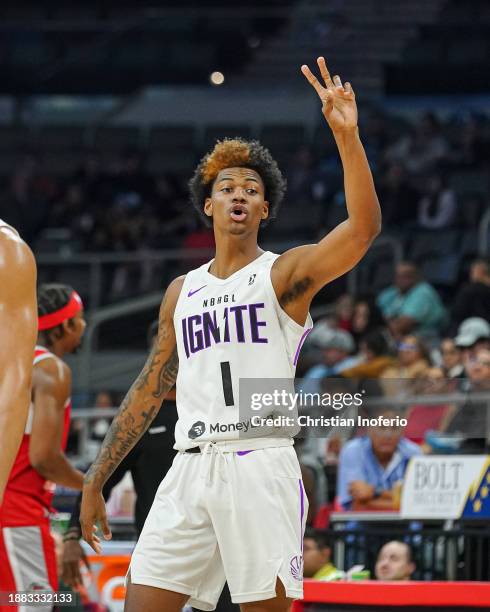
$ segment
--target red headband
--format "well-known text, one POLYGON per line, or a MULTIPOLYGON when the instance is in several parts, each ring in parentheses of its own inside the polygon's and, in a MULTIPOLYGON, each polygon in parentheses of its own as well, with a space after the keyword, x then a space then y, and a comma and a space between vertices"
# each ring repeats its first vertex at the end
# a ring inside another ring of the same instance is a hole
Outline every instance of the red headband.
POLYGON ((41 331, 55 327, 76 315, 84 307, 81 299, 77 292, 73 291, 71 294, 68 304, 56 311, 55 312, 38 317, 38 330, 41 331))

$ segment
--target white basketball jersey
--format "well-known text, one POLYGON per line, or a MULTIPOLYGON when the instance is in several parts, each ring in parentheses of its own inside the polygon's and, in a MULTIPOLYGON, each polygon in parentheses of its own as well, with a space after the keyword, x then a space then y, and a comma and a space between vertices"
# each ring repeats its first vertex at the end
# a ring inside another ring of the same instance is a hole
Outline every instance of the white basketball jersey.
POLYGON ((176 449, 183 450, 212 441, 238 440, 240 432, 238 403, 240 379, 294 378, 297 361, 302 343, 313 325, 309 314, 303 327, 291 319, 279 305, 271 280, 271 268, 278 255, 265 251, 261 256, 226 279, 220 279, 209 273, 211 261, 187 274, 175 309, 174 320, 179 361, 179 367, 176 385, 178 420, 175 431, 176 449))

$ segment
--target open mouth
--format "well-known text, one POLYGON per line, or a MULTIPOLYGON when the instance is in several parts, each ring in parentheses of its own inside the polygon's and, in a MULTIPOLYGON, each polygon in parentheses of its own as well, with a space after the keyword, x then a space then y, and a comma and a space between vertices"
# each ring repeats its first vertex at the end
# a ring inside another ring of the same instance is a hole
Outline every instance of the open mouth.
POLYGON ((237 222, 242 222, 246 219, 247 215, 247 212, 245 208, 240 206, 237 206, 232 208, 230 215, 232 219, 233 220, 237 222))

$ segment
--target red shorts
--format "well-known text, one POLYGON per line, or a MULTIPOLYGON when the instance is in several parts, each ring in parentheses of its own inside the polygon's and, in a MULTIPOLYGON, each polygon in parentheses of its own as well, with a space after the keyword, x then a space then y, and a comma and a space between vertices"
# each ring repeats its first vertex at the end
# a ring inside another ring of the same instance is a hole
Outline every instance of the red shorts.
MULTIPOLYGON (((5 592, 49 590, 58 591, 58 585, 57 566, 54 541, 50 533, 49 521, 42 524, 31 526, 0 527, 0 592, 5 592)), ((16 607, 0 605, 0 612, 16 612, 16 607)), ((40 612, 43 608, 36 607, 37 612, 40 612)))

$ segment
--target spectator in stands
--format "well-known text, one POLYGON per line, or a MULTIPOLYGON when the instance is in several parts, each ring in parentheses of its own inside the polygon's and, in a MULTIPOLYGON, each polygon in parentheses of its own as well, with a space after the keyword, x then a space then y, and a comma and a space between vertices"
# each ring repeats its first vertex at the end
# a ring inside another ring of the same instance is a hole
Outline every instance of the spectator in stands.
POLYGON ((307 528, 305 532, 303 547, 304 577, 316 580, 329 581, 338 579, 343 576, 331 561, 331 546, 327 535, 323 532, 307 528))
POLYGON ((354 367, 342 370, 342 376, 350 378, 357 378, 361 379, 368 378, 379 378, 386 369, 395 365, 395 361, 389 354, 389 349, 385 334, 381 331, 375 330, 370 332, 360 340, 360 351, 363 361, 354 367))
POLYGON ((398 350, 397 361, 394 366, 386 368, 381 375, 383 388, 387 395, 395 395, 402 392, 413 393, 417 388, 417 381, 421 380, 425 376, 430 365, 430 360, 428 351, 424 343, 417 336, 409 335, 404 337, 398 345, 398 350))
MULTIPOLYGON (((84 459, 89 462, 93 460, 99 451, 100 445, 108 430, 113 417, 98 417, 95 410, 94 415, 95 419, 88 422, 89 426, 86 437, 83 436, 84 428, 87 423, 80 419, 72 420, 71 429, 72 435, 76 437, 76 449, 79 450, 80 440, 80 435, 84 443, 83 453, 84 459)), ((97 393, 90 402, 89 406, 102 410, 110 408, 114 408, 119 405, 119 394, 104 390, 97 393)))
MULTIPOLYGON (((109 391, 100 391, 97 395, 94 402, 94 407, 97 409, 108 409, 117 407, 119 403, 115 394, 109 391)), ((91 434, 91 438, 100 442, 103 440, 109 428, 112 418, 110 417, 104 417, 93 421, 91 434)))
POLYGON ((353 314, 353 310, 354 304, 352 296, 348 294, 343 294, 336 300, 335 305, 335 322, 337 327, 346 331, 350 332, 351 328, 351 323, 353 314))
POLYGON ((418 204, 418 213, 417 218, 419 227, 426 229, 443 229, 451 227, 454 223, 456 218, 457 203, 455 191, 448 186, 446 178, 438 174, 434 174, 427 179, 427 183, 425 191, 418 204))
POLYGON ((432 286, 423 280, 417 267, 413 262, 404 261, 397 266, 393 285, 383 290, 378 297, 377 303, 387 321, 393 336, 398 339, 407 334, 412 333, 426 337, 436 337, 446 322, 446 311, 438 294, 432 286))
POLYGON ((410 580, 416 568, 415 564, 413 560, 411 547, 407 543, 395 540, 393 540, 384 545, 379 551, 375 567, 375 575, 378 580, 387 581, 403 581, 410 580))
POLYGON ((464 376, 464 368, 461 349, 456 345, 454 339, 450 338, 444 338, 441 342, 440 346, 441 360, 441 370, 444 377, 451 378, 459 378, 464 376))
POLYGON ((482 348, 490 349, 490 323, 484 319, 479 317, 470 317, 462 322, 458 329, 458 333, 455 339, 456 346, 461 349, 463 358, 463 364, 466 371, 469 361, 475 357, 478 350, 482 348))
POLYGON ((462 382, 462 390, 469 393, 465 404, 460 405, 446 429, 446 433, 451 433, 463 437, 459 452, 478 453, 487 453, 490 449, 490 402, 485 400, 473 400, 470 392, 490 393, 490 350, 486 348, 478 348, 469 358, 466 365, 468 380, 462 382))
POLYGON ((321 350, 322 356, 322 363, 316 365, 309 369, 304 376, 303 392, 318 392, 320 379, 326 377, 339 375, 342 370, 352 367, 358 363, 360 359, 358 356, 352 356, 355 346, 352 336, 346 331, 338 329, 333 329, 325 325, 315 332, 314 344, 321 350))
MULTIPOLYGON (((453 417, 455 410, 455 406, 447 403, 443 404, 435 404, 419 404, 411 406, 407 409, 406 415, 407 423, 404 434, 409 440, 421 445, 424 451, 428 453, 432 451, 431 446, 426 444, 427 434, 431 435, 435 432, 444 431, 448 423, 453 417)), ((458 386, 458 379, 454 378, 447 378, 441 368, 435 367, 431 367, 425 373, 422 378, 418 380, 417 391, 422 395, 435 395, 456 393, 458 386)))
POLYGON ((338 500, 344 509, 355 510, 370 510, 393 509, 396 504, 400 483, 403 479, 410 458, 421 453, 419 446, 402 437, 403 429, 399 424, 400 416, 394 409, 385 407, 369 411, 369 418, 380 418, 391 420, 390 424, 382 424, 369 427, 368 434, 347 442, 340 453, 337 487, 338 500))
POLYGON ((351 327, 350 331, 358 347, 360 339, 365 336, 370 332, 377 330, 384 327, 384 319, 382 314, 376 303, 375 299, 369 296, 361 296, 356 299, 354 306, 351 322, 351 327))
POLYGON ((472 384, 472 389, 475 390, 477 389, 482 391, 490 389, 490 350, 487 348, 479 348, 476 352, 475 357, 471 359, 468 368, 469 379, 472 384))
POLYGON ((464 320, 470 317, 480 317, 490 322, 490 267, 489 263, 486 259, 480 258, 472 262, 469 275, 469 282, 462 287, 458 292, 455 297, 451 311, 451 322, 454 327, 458 325, 464 320))

